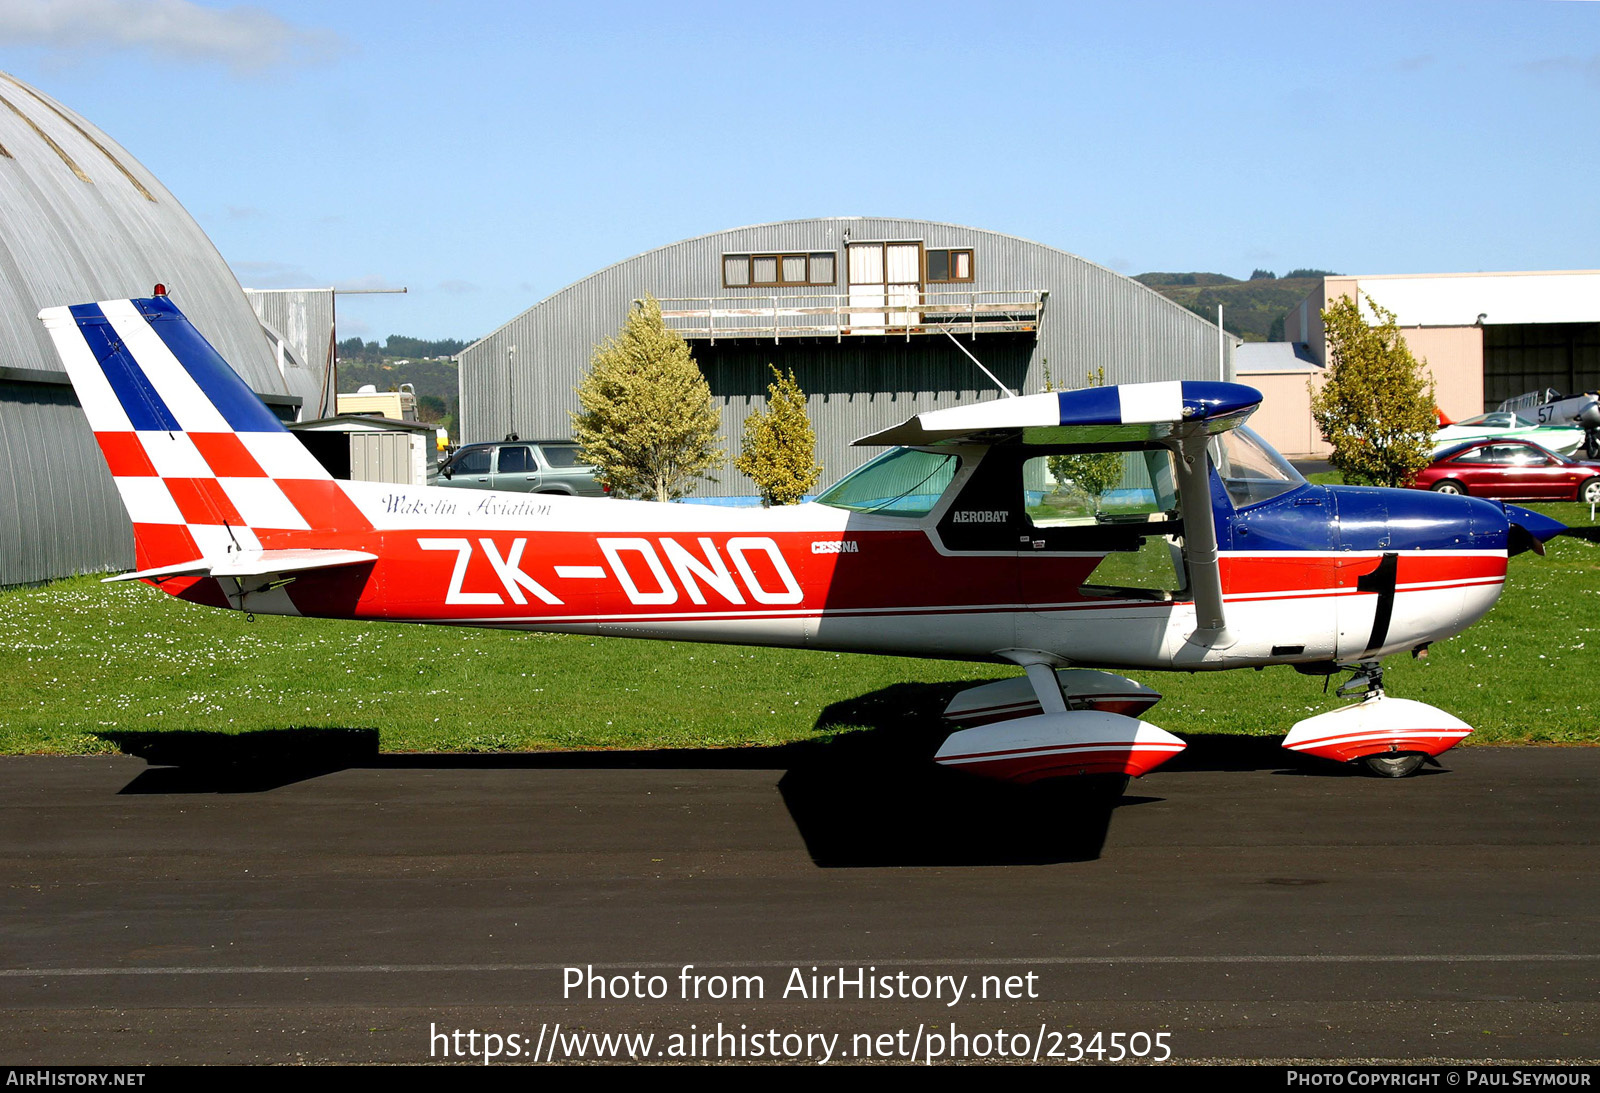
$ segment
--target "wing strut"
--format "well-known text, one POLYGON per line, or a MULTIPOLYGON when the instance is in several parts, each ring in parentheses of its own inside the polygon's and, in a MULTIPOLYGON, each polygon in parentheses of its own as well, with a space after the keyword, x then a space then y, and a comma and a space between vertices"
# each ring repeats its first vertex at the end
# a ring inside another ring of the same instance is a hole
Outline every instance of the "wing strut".
POLYGON ((1190 588, 1194 596, 1197 630, 1221 637, 1227 630, 1220 578, 1219 555, 1211 498, 1207 443, 1210 437, 1201 430, 1181 438, 1178 449, 1177 472, 1184 527, 1184 552, 1190 588))

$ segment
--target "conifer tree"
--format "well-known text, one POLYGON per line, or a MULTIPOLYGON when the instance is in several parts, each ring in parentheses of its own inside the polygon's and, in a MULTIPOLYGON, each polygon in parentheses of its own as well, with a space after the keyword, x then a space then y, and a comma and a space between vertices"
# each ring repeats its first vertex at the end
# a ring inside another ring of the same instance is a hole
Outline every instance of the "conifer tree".
POLYGON ((597 467, 597 477, 615 496, 667 501, 683 497, 699 479, 713 480, 709 472, 721 464, 724 455, 717 441, 720 419, 708 386, 682 337, 665 326, 658 301, 648 297, 631 311, 620 334, 595 348, 589 370, 576 391, 581 410, 572 414, 573 434, 580 447, 580 457, 597 467))

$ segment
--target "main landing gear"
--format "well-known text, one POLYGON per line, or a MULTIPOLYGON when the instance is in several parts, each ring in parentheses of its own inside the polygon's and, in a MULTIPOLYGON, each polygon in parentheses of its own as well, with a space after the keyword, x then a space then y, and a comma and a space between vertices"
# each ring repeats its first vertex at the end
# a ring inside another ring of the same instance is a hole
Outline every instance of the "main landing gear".
POLYGON ((1421 702, 1387 697, 1383 690, 1381 661, 1369 660, 1341 666, 1353 670, 1353 676, 1336 690, 1339 697, 1360 696, 1358 703, 1295 723, 1283 744, 1291 751, 1362 766, 1373 775, 1391 778, 1407 777, 1470 734, 1472 728, 1448 713, 1421 702))
POLYGON ((1047 779, 1072 777, 1077 785, 1114 787, 1118 797, 1128 777, 1142 775, 1184 750, 1184 741, 1136 717, 1159 699, 1161 694, 1128 678, 1101 671, 1055 668, 1042 657, 1034 661, 1020 656, 1028 675, 965 690, 955 697, 944 712, 948 718, 971 726, 949 736, 934 757, 939 764, 998 779, 1026 784, 1047 779))
MULTIPOLYGON (((967 727, 950 735, 934 757, 939 764, 1023 785, 1048 779, 1069 779, 1081 786, 1103 782, 1124 785, 1128 777, 1146 774, 1184 749, 1182 740, 1140 719, 1161 694, 1126 677, 1100 671, 1057 668, 1041 661, 1025 663, 1027 675, 968 689, 954 696, 944 716, 967 727)), ((1340 697, 1359 699, 1354 704, 1297 722, 1282 742, 1291 751, 1356 766, 1378 777, 1406 778, 1471 733, 1470 726, 1446 712, 1419 701, 1388 697, 1383 690, 1381 661, 1373 659, 1338 666, 1354 674, 1336 690, 1340 697)))

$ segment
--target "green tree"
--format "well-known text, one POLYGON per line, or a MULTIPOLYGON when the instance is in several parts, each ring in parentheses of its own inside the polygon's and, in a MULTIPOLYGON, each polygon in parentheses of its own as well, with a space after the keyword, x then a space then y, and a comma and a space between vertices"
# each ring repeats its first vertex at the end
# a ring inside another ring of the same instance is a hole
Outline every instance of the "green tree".
MULTIPOLYGON (((1099 515, 1104 493, 1122 480, 1123 456, 1118 452, 1088 452, 1051 456, 1046 461, 1046 465, 1059 490, 1070 483, 1085 495, 1095 515, 1099 515)), ((1086 386, 1095 387, 1104 385, 1104 369, 1101 367, 1086 376, 1086 386)), ((1054 389, 1047 366, 1044 378, 1046 392, 1054 389)))
POLYGON ((734 466, 755 483, 764 506, 796 504, 817 485, 822 471, 821 465, 815 462, 815 436, 807 414, 806 397, 791 369, 787 376, 769 364, 775 379, 769 386, 766 410, 754 412, 745 420, 741 454, 735 459, 734 466))
POLYGON ((598 476, 616 496, 668 501, 680 498, 700 479, 713 480, 708 472, 720 465, 724 455, 716 440, 720 421, 707 384, 682 337, 665 326, 658 301, 649 296, 630 312, 620 334, 595 348, 588 373, 576 390, 581 410, 570 414, 583 459, 598 467, 598 476))
POLYGON ((1434 386, 1400 335, 1395 315, 1366 297, 1367 303, 1377 318, 1377 325, 1369 325, 1356 302, 1346 295, 1322 313, 1326 334, 1328 365, 1326 380, 1319 392, 1311 385, 1311 412, 1325 440, 1333 447, 1331 462, 1349 480, 1388 486, 1404 486, 1429 462, 1436 423, 1434 386))
POLYGON ((417 420, 426 423, 441 423, 447 415, 447 404, 445 399, 436 396, 426 395, 418 395, 416 405, 417 420))

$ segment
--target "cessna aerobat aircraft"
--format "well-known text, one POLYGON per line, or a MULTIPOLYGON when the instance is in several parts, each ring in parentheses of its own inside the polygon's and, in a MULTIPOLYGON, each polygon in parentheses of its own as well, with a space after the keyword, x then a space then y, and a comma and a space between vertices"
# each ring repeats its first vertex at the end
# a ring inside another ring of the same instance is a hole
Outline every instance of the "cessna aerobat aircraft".
POLYGON ((1284 746, 1398 777, 1458 742, 1471 728, 1440 709, 1382 694, 1380 660, 1457 634, 1490 610, 1502 590, 1509 554, 1537 548, 1564 526, 1529 510, 1463 496, 1310 484, 1243 424, 1262 396, 1235 383, 1171 381, 1012 397, 926 413, 857 442, 889 449, 808 504, 766 511, 335 481, 162 294, 151 298, 52 308, 41 312, 134 524, 138 570, 110 580, 143 580, 189 601, 250 612, 780 646, 1013 663, 1026 675, 962 691, 945 711, 959 725, 935 757, 951 767, 1019 782, 1074 775, 1142 775, 1183 749, 1180 739, 1140 719, 1160 694, 1108 670, 1207 670, 1289 664, 1313 673, 1355 672, 1340 691, 1361 700, 1294 725, 1284 746))

